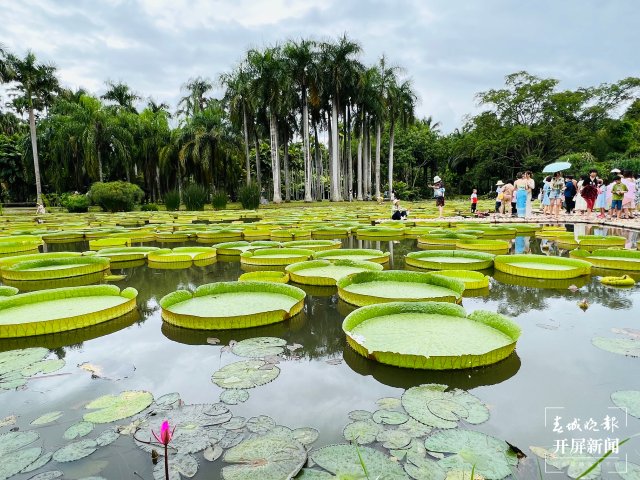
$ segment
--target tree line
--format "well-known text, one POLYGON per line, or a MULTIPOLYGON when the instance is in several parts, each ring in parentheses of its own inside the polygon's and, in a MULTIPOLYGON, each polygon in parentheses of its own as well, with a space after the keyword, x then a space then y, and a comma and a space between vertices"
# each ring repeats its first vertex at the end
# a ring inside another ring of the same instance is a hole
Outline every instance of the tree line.
POLYGON ((385 56, 369 67, 361 62, 361 45, 344 35, 333 41, 299 40, 247 51, 241 61, 215 79, 200 77, 189 79, 182 87, 182 96, 175 109, 133 91, 126 83, 107 81, 105 93, 99 97, 82 89, 71 91, 60 84, 55 66, 39 62, 32 51, 21 56, 0 47, 0 82, 8 84, 9 98, 0 108, 0 179, 3 201, 41 201, 41 195, 74 191, 85 192, 94 181, 126 180, 140 185, 149 201, 161 201, 166 192, 196 183, 213 192, 224 192, 234 199, 241 184, 257 183, 266 197, 275 202, 294 200, 362 200, 378 197, 392 190, 406 200, 429 196, 428 182, 436 173, 444 179, 451 193, 468 193, 473 187, 487 193, 496 179, 508 179, 524 168, 538 173, 544 165, 562 157, 572 160, 577 170, 611 165, 640 171, 640 79, 631 77, 614 83, 561 91, 558 81, 520 72, 507 75, 504 87, 477 94, 480 113, 467 117, 462 126, 445 135, 431 117, 416 119, 415 112, 418 99, 410 78, 385 56), (211 96, 215 86, 222 86, 222 98, 211 96))

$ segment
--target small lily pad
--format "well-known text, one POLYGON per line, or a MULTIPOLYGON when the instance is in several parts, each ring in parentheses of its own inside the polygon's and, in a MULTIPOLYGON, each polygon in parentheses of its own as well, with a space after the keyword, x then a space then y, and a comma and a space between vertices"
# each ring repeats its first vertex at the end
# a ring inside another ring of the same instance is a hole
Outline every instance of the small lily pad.
POLYGON ((49 374, 59 370, 65 366, 65 361, 62 359, 53 359, 49 360, 43 360, 35 363, 25 368, 21 372, 21 374, 26 377, 30 377, 39 374, 49 374))
POLYGON ((10 372, 18 372, 43 359, 49 354, 49 350, 41 347, 30 348, 19 350, 13 350, 0 353, 0 377, 1 377, 10 372))
POLYGON ((356 421, 363 421, 372 419, 372 413, 368 411, 364 410, 354 410, 349 413, 348 416, 351 420, 356 421))
POLYGON ((260 434, 264 434, 271 430, 276 426, 276 422, 270 417, 263 415, 259 415, 261 416, 252 417, 247 421, 246 425, 247 429, 251 432, 260 434))
POLYGON ((34 420, 29 424, 33 425, 44 425, 55 421, 62 417, 63 412, 59 411, 53 411, 55 412, 50 412, 39 417, 34 420))
POLYGON ((292 439, 287 440, 280 437, 263 436, 246 440, 226 452, 224 456, 224 461, 235 465, 225 466, 222 470, 222 476, 224 480, 249 480, 253 479, 268 480, 280 480, 294 477, 301 469, 307 459, 307 452, 302 444, 292 439))
POLYGON ((592 340, 593 345, 603 350, 613 353, 626 356, 635 357, 640 357, 640 340, 632 338, 612 338, 596 336, 592 340))
POLYGON ((376 403, 380 409, 387 410, 394 410, 398 409, 402 406, 400 398, 392 397, 384 397, 377 400, 376 403))
MULTIPOLYGON (((196 475, 198 468, 198 462, 192 455, 184 454, 180 454, 169 457, 169 480, 180 480, 184 476, 190 478, 196 475)), ((166 480, 164 461, 157 463, 153 471, 153 476, 155 480, 166 480)))
POLYGON ((411 417, 408 421, 398 426, 398 429, 405 431, 411 436, 415 438, 427 436, 432 430, 432 427, 423 424, 419 422, 412 418, 411 417))
POLYGON ((368 477, 372 479, 389 480, 406 479, 406 475, 401 466, 383 453, 370 447, 363 446, 356 449, 355 445, 341 444, 325 446, 310 453, 310 457, 316 464, 339 478, 365 478, 365 473, 362 464, 366 466, 368 477))
POLYGON ((412 478, 416 480, 444 480, 446 475, 444 470, 437 462, 425 458, 418 460, 414 458, 413 461, 407 461, 404 466, 405 472, 412 478))
POLYGON ((84 436, 90 433, 94 428, 94 424, 90 422, 81 421, 73 425, 72 425, 64 431, 63 438, 66 440, 73 440, 84 436))
POLYGON ((205 460, 212 462, 216 460, 222 455, 223 451, 222 447, 216 444, 217 445, 207 447, 204 451, 203 454, 205 460))
POLYGON ((135 415, 149 406, 153 401, 153 395, 145 391, 125 391, 117 395, 107 395, 100 397, 86 405, 87 409, 96 411, 84 414, 84 420, 96 424, 108 423, 135 415))
POLYGON ((247 389, 252 388, 266 384, 274 380, 280 374, 280 369, 275 366, 265 370, 260 368, 266 364, 261 360, 247 360, 228 364, 213 374, 212 381, 221 388, 234 389, 247 389))
POLYGON ((220 395, 220 401, 226 404, 233 405, 247 401, 250 395, 248 391, 239 389, 234 390, 224 390, 220 395))
POLYGON ((361 445, 369 444, 375 441, 379 433, 383 432, 383 427, 371 420, 365 420, 363 421, 356 421, 346 425, 343 431, 343 435, 345 439, 351 442, 355 442, 361 445))
MULTIPOLYGON (((598 459, 594 457, 583 454, 570 453, 567 451, 564 455, 552 452, 541 447, 530 447, 531 451, 540 458, 544 459, 545 463, 559 469, 567 468, 566 474, 571 478, 578 478, 588 469, 596 463, 598 459)), ((599 463, 590 473, 582 477, 587 480, 600 478, 601 470, 601 466, 599 463)))
POLYGON ((120 435, 112 427, 102 432, 95 440, 98 446, 102 447, 108 445, 112 443, 118 439, 120 435))
POLYGON ((316 429, 309 427, 296 428, 292 433, 292 438, 307 446, 312 444, 319 438, 319 433, 316 429))
POLYGON ((627 390, 625 391, 617 391, 611 394, 611 398, 614 404, 622 409, 625 409, 628 414, 640 419, 640 391, 634 390, 627 390))
POLYGON ((96 441, 89 439, 84 439, 65 446, 56 451, 53 455, 54 460, 61 463, 74 461, 88 456, 95 452, 99 447, 96 441))
POLYGON ((388 425, 398 425, 406 422, 410 418, 407 414, 398 411, 388 410, 381 409, 374 412, 372 419, 377 423, 388 425))
POLYGON ((180 395, 177 391, 172 393, 169 393, 161 396, 155 400, 155 405, 162 407, 170 407, 176 405, 180 400, 180 395))
POLYGON ((246 417, 237 416, 233 417, 226 422, 222 424, 221 423, 221 427, 227 430, 237 430, 242 429, 245 425, 247 421, 246 417))
POLYGON ((284 346, 288 343, 284 340, 276 337, 256 337, 237 342, 231 349, 232 353, 241 357, 256 358, 263 358, 269 356, 282 354, 284 351, 284 346))
POLYGON ((390 429, 388 430, 384 430, 378 434, 376 440, 381 443, 382 443, 384 448, 391 449, 401 449, 406 447, 410 444, 412 439, 410 435, 404 431, 395 429, 390 429))
POLYGON ((226 431, 225 435, 218 443, 220 447, 226 449, 231 448, 237 445, 242 442, 245 438, 244 433, 236 431, 226 431))

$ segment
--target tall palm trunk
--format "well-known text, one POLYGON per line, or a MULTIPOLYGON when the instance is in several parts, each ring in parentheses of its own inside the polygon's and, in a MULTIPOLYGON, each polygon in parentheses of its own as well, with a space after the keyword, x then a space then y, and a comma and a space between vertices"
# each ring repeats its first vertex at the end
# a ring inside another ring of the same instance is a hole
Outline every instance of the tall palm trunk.
POLYGON ((275 115, 272 111, 269 116, 270 137, 271 149, 272 176, 273 182, 273 203, 281 203, 282 201, 280 179, 280 165, 278 141, 277 120, 275 115))
POLYGON ((346 191, 347 193, 347 200, 352 202, 353 196, 353 167, 351 147, 351 109, 349 106, 347 109, 346 136, 346 147, 347 153, 346 157, 347 161, 347 187, 346 191))
POLYGON ((102 182, 103 182, 104 179, 103 174, 103 167, 101 153, 100 149, 98 148, 97 154, 98 164, 99 181, 102 182))
POLYGON ((257 132, 255 134, 255 148, 256 170, 256 177, 259 189, 261 191, 262 186, 261 181, 260 151, 259 138, 257 132))
POLYGON ((381 182, 381 167, 380 163, 381 149, 381 123, 379 119, 376 123, 376 145, 375 168, 375 196, 380 198, 381 194, 380 188, 381 182))
POLYGON ((42 193, 40 172, 39 163, 38 151, 37 144, 37 135, 36 130, 34 110, 31 108, 29 108, 29 119, 31 142, 33 159, 34 167, 34 171, 36 186, 36 203, 42 205, 42 193))
POLYGON ((359 135, 358 139, 357 156, 357 200, 363 200, 363 154, 363 146, 364 124, 364 118, 361 122, 361 126, 359 135))
POLYGON ((284 131, 284 159, 285 193, 285 201, 291 201, 291 192, 290 188, 291 180, 289 166, 289 148, 288 144, 289 142, 288 133, 286 129, 284 131))
POLYGON ((318 136, 318 132, 317 125, 318 124, 314 123, 314 136, 315 154, 316 172, 317 194, 317 200, 323 200, 324 195, 322 182, 323 170, 322 159, 319 141, 318 136))
POLYGON ((388 171, 388 189, 390 198, 393 191, 393 174, 394 160, 393 156, 394 150, 395 123, 393 117, 390 122, 389 143, 389 148, 388 171))
POLYGON ((246 160, 246 182, 248 186, 251 182, 250 157, 250 153, 248 141, 248 132, 247 119, 246 108, 243 104, 243 122, 245 150, 246 160))
POLYGON ((339 151, 338 128, 338 111, 337 96, 332 100, 331 142, 331 201, 340 201, 341 199, 339 180, 339 151))
POLYGON ((311 184, 312 178, 312 168, 310 152, 309 129, 308 106, 306 88, 303 88, 302 95, 303 104, 302 117, 303 145, 304 167, 304 202, 312 202, 311 184))

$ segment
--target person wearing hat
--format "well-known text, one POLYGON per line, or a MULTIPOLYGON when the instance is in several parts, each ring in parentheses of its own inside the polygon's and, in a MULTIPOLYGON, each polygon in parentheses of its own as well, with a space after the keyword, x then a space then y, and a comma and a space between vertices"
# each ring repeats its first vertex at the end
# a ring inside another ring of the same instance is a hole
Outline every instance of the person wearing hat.
POLYGON ((397 198, 393 199, 392 214, 391 220, 406 220, 408 213, 407 211, 402 209, 400 205, 400 200, 397 198))
POLYGON ((434 184, 428 186, 434 189, 434 197, 436 201, 436 205, 439 210, 439 214, 440 218, 443 218, 443 210, 445 203, 445 189, 441 178, 437 174, 434 178, 434 184))
POLYGON ((496 184, 496 196, 495 209, 495 213, 499 213, 502 211, 503 199, 504 199, 503 190, 504 182, 503 184, 502 180, 498 180, 496 184))

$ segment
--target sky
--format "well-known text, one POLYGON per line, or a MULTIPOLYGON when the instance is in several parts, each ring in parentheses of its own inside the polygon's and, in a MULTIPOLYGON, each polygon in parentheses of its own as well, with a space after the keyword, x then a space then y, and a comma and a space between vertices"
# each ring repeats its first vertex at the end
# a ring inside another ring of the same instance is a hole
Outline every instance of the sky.
POLYGON ((174 105, 181 96, 180 88, 190 77, 201 76, 215 80, 239 62, 248 48, 266 46, 299 38, 332 39, 345 33, 362 46, 361 62, 372 65, 384 54, 391 64, 402 67, 404 76, 411 78, 419 97, 418 117, 432 116, 446 133, 462 126, 466 115, 478 112, 475 93, 503 86, 505 75, 523 70, 542 77, 558 79, 563 90, 594 85, 640 75, 637 52, 640 11, 636 0, 323 0, 318 2, 301 0, 0 0, 0 44, 21 55, 30 48, 40 60, 56 64, 62 84, 70 88, 83 87, 96 95, 104 92, 106 80, 126 82, 137 94, 174 105))

